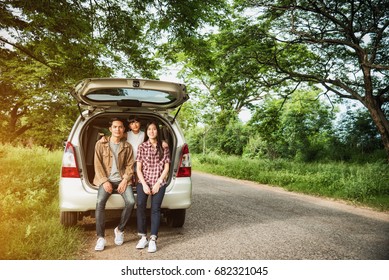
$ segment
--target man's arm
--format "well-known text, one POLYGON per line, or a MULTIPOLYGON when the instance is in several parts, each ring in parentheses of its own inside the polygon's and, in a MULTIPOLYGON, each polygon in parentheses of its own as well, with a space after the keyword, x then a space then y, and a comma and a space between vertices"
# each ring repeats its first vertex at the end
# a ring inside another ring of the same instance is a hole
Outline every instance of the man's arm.
POLYGON ((95 146, 94 162, 95 176, 95 184, 99 186, 103 184, 104 182, 108 181, 108 178, 103 165, 103 161, 101 151, 100 144, 98 141, 95 146))

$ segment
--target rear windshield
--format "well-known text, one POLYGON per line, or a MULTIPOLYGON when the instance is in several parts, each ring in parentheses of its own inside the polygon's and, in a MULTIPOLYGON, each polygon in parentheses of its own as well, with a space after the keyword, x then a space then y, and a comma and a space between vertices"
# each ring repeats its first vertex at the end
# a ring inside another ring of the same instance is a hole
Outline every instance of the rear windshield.
POLYGON ((86 95, 86 99, 87 98, 93 101, 102 102, 112 101, 131 100, 136 100, 140 102, 154 103, 159 104, 171 103, 171 102, 175 101, 175 96, 168 92, 153 90, 138 89, 128 88, 113 88, 111 89, 98 89, 91 92, 86 95))

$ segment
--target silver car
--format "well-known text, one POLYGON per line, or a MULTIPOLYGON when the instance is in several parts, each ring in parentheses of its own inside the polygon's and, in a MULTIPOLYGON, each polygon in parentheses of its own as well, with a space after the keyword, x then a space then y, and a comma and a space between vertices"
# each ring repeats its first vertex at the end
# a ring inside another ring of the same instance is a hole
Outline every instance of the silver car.
MULTIPOLYGON (((176 118, 179 111, 174 115, 170 114, 172 110, 182 105, 188 98, 185 85, 176 83, 155 80, 112 78, 95 78, 84 80, 78 83, 70 93, 77 100, 80 113, 68 137, 64 151, 59 188, 60 222, 67 227, 75 225, 86 216, 94 217, 96 204, 97 187, 92 184, 94 176, 94 150, 96 141, 103 135, 108 132, 109 120, 113 117, 119 117, 125 120, 135 116, 140 120, 142 129, 151 120, 155 120, 159 123, 164 140, 168 143, 171 155, 171 166, 165 195, 162 204, 161 211, 168 224, 173 227, 182 227, 185 221, 186 211, 191 205, 192 198, 191 164, 188 146, 176 118)), ((106 211, 119 212, 124 206, 123 200, 119 194, 113 194, 109 199, 106 206, 106 211)))

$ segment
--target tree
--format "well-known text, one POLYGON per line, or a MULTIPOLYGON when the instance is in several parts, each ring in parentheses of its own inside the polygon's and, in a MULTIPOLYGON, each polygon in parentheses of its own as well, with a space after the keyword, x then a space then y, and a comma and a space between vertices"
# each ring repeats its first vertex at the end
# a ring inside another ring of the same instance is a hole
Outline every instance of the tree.
POLYGON ((380 140, 380 136, 375 128, 374 124, 365 108, 361 108, 357 110, 349 111, 343 114, 337 130, 338 131, 338 137, 341 143, 342 144, 348 147, 349 150, 357 150, 362 153, 370 153, 374 151, 382 148, 382 141, 380 140))
POLYGON ((16 52, 11 52, 4 50, 0 50, 0 94, 2 98, 2 102, 0 106, 0 129, 4 132, 0 138, 0 142, 23 143, 28 144, 32 138, 35 144, 46 146, 52 148, 57 148, 62 146, 62 142, 66 137, 71 126, 77 115, 76 107, 68 95, 64 95, 61 90, 46 84, 45 79, 50 71, 47 67, 43 66, 38 62, 16 52))
POLYGON ((224 4, 224 0, 211 0, 206 3, 198 1, 185 1, 165 0, 161 1, 147 0, 95 0, 87 1, 83 0, 33 1, 5 0, 0 2, 0 87, 2 96, 7 102, 0 103, 1 119, 1 127, 12 131, 13 139, 21 136, 29 130, 34 129, 36 133, 29 133, 37 139, 39 133, 38 124, 44 125, 45 112, 57 112, 57 121, 53 113, 51 133, 55 135, 57 127, 70 126, 75 116, 73 110, 68 108, 69 102, 67 94, 69 87, 85 77, 125 76, 145 78, 157 78, 157 72, 161 67, 161 61, 156 55, 161 44, 173 38, 183 41, 187 36, 194 36, 205 23, 214 23, 217 13, 224 4), (69 117, 69 121, 64 121, 60 116, 69 117))
MULTIPOLYGON (((332 120, 334 119, 334 114, 329 105, 317 98, 317 90, 306 90, 297 91, 286 100, 269 96, 265 100, 257 109, 251 120, 248 124, 252 129, 253 138, 256 139, 257 147, 252 144, 250 148, 255 150, 262 155, 272 158, 278 157, 291 158, 295 158, 305 161, 309 161, 321 159, 326 156, 326 151, 330 145, 333 138, 332 120)), ((253 151, 245 151, 253 156, 255 156, 253 151)))
POLYGON ((212 106, 216 112, 220 112, 225 120, 226 125, 229 121, 228 116, 233 118, 239 114, 243 108, 255 108, 254 104, 263 98, 264 92, 264 85, 259 77, 262 72, 266 71, 266 67, 263 67, 252 60, 247 58, 247 55, 251 56, 251 51, 257 47, 257 45, 253 45, 253 41, 244 40, 243 30, 239 30, 239 24, 226 18, 218 32, 206 34, 197 38, 190 38, 191 44, 187 45, 178 42, 170 48, 165 50, 164 54, 168 59, 174 63, 183 64, 181 74, 188 83, 193 85, 198 85, 197 92, 208 106, 212 106))
POLYGON ((205 24, 215 24, 218 14, 225 4, 223 0, 210 0, 205 3, 200 1, 188 1, 164 0, 160 1, 148 0, 95 0, 87 1, 83 0, 31 1, 5 0, 0 3, 0 37, 1 47, 16 50, 52 69, 58 74, 74 76, 79 80, 87 75, 94 74, 108 75, 117 74, 147 78, 156 78, 156 70, 161 68, 160 62, 155 56, 159 46, 168 40, 173 40, 185 41, 188 37, 196 35, 205 24))
POLYGON ((313 0, 264 1, 259 0, 243 0, 235 2, 240 11, 251 11, 245 22, 245 27, 241 32, 255 44, 261 43, 265 48, 253 50, 251 57, 257 64, 273 68, 273 74, 268 74, 267 78, 270 84, 282 83, 286 81, 297 83, 304 82, 321 85, 325 91, 334 93, 341 99, 351 99, 356 100, 366 107, 380 135, 389 160, 389 121, 383 109, 389 101, 389 52, 389 2, 382 0, 349 0, 335 1, 313 0), (252 11, 257 11, 256 17, 252 11))

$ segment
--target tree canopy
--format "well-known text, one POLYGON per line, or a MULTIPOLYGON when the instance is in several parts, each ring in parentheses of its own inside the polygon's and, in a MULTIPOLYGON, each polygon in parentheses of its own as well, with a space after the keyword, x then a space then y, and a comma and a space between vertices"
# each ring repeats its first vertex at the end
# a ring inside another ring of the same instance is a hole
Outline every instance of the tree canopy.
POLYGON ((304 0, 302 1, 242 1, 243 8, 264 8, 264 13, 258 16, 258 24, 270 24, 266 38, 273 39, 275 43, 271 61, 262 61, 267 65, 272 65, 281 78, 299 82, 300 81, 319 84, 327 91, 334 93, 340 98, 357 100, 368 110, 380 134, 389 158, 389 123, 383 107, 389 102, 389 56, 388 52, 389 46, 389 2, 381 0, 367 1, 363 0, 341 1, 304 0))
POLYGON ((318 94, 327 95, 332 102, 348 99, 355 100, 367 109, 378 131, 389 158, 389 123, 385 108, 389 102, 389 52, 389 3, 383 0, 350 0, 346 1, 302 0, 278 1, 241 0, 235 1, 234 12, 227 23, 221 25, 219 31, 199 40, 196 44, 201 50, 196 58, 190 50, 185 62, 191 73, 205 84, 210 98, 223 110, 227 105, 239 112, 242 107, 250 108, 266 94, 277 94, 287 98, 297 89, 304 85, 315 85, 322 90, 318 94))
POLYGON ((94 77, 125 76, 147 78, 157 78, 162 65, 161 58, 157 55, 159 46, 169 40, 184 41, 187 37, 195 35, 199 28, 206 23, 211 24, 216 23, 217 15, 223 8, 224 1, 211 0, 206 3, 195 1, 178 2, 173 0, 159 1, 144 0, 140 1, 68 0, 48 1, 44 0, 32 1, 6 0, 0 2, 0 93, 5 102, 0 103, 1 118, 0 127, 4 130, 11 133, 10 137, 4 137, 3 141, 21 141, 17 139, 33 128, 36 142, 37 131, 47 131, 53 136, 52 141, 59 143, 55 138, 55 132, 59 132, 61 138, 65 137, 77 114, 76 107, 70 101, 66 94, 71 86, 83 78, 94 77), (47 115, 47 110, 52 111, 59 106, 63 116, 69 116, 66 123, 59 117, 51 116, 49 120, 38 122, 39 116, 47 115), (48 130, 47 122, 53 122, 52 127, 62 129, 48 130))
MULTIPOLYGON (((47 144, 43 137, 37 137, 50 126, 51 134, 64 136, 77 115, 76 107, 66 93, 76 81, 88 77, 121 76, 145 78, 158 78, 162 69, 172 62, 181 67, 182 77, 194 94, 192 103, 184 106, 182 113, 188 120, 184 126, 189 127, 198 121, 216 125, 225 131, 240 130, 244 136, 248 132, 236 124, 238 114, 247 108, 255 114, 260 107, 272 114, 276 112, 262 107, 264 103, 274 107, 268 101, 268 95, 274 95, 280 110, 296 94, 315 92, 319 96, 326 96, 332 102, 350 99, 359 102, 368 112, 378 132, 389 157, 389 125, 387 111, 389 100, 389 83, 388 79, 389 63, 389 4, 383 0, 278 0, 269 2, 264 0, 211 0, 207 1, 145 0, 126 1, 84 0, 33 1, 5 0, 0 3, 0 93, 2 97, 0 126, 4 130, 11 132, 13 140, 27 135, 40 144, 47 144), (47 112, 54 111, 59 115, 46 120, 47 112)), ((234 141, 223 136, 218 144, 219 148, 240 153, 244 147, 232 148, 234 141)), ((248 143, 248 139, 240 139, 241 143, 248 143)))

